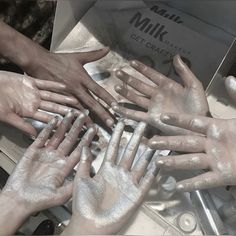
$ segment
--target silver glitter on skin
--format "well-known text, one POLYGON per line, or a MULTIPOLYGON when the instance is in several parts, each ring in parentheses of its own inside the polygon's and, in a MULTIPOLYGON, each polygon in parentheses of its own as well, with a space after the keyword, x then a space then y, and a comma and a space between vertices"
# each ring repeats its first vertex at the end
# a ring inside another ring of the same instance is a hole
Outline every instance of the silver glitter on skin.
POLYGON ((235 143, 236 137, 236 119, 227 120, 202 117, 195 117, 187 115, 169 114, 165 114, 163 121, 168 124, 175 125, 178 127, 184 128, 194 132, 198 132, 205 136, 184 136, 162 137, 154 138, 149 142, 152 147, 158 146, 158 148, 162 148, 184 152, 197 152, 193 154, 187 154, 176 156, 171 156, 159 159, 156 164, 159 166, 171 170, 175 169, 184 170, 204 169, 208 169, 209 171, 193 178, 181 181, 178 183, 177 188, 181 191, 188 191, 230 185, 236 185, 236 161, 235 157, 236 149, 235 143), (189 139, 197 139, 195 138, 201 139, 201 142, 192 143, 190 148, 189 145, 189 139), (193 120, 199 120, 199 123, 193 125, 193 120), (158 145, 156 144, 160 139, 161 140, 158 145))
POLYGON ((100 170, 94 178, 90 178, 88 172, 84 172, 84 168, 88 170, 91 165, 91 154, 89 149, 83 149, 82 159, 84 160, 83 165, 81 161, 76 177, 75 182, 73 204, 73 213, 71 221, 68 227, 63 234, 66 235, 91 234, 116 234, 129 219, 130 217, 139 206, 150 187, 157 174, 157 168, 150 155, 155 153, 149 149, 144 152, 132 169, 130 169, 134 160, 136 154, 133 150, 137 150, 146 127, 146 124, 141 122, 135 130, 124 152, 120 162, 117 165, 118 151, 122 134, 125 126, 121 120, 117 125, 108 146, 105 158, 100 170), (142 174, 137 176, 138 170, 142 170, 142 174))
POLYGON ((50 114, 44 111, 63 115, 68 112, 69 112, 71 108, 64 106, 65 102, 69 105, 75 105, 77 102, 77 100, 71 96, 58 94, 52 91, 58 90, 64 84, 47 81, 41 81, 30 77, 25 75, 20 75, 15 73, 0 71, 0 102, 1 100, 0 109, 0 120, 9 124, 21 130, 26 133, 35 138, 37 134, 36 130, 31 124, 26 122, 23 118, 30 118, 47 123, 54 117, 50 114))
POLYGON ((128 109, 123 107, 119 107, 116 103, 113 108, 116 112, 120 113, 126 117, 139 121, 143 121, 148 123, 157 128, 166 134, 173 135, 192 134, 192 132, 181 128, 168 125, 162 122, 160 118, 161 114, 169 112, 181 114, 201 115, 205 115, 209 112, 209 108, 204 90, 200 82, 181 59, 178 55, 174 57, 173 62, 175 69, 183 81, 184 87, 176 82, 145 65, 137 61, 132 61, 131 66, 139 72, 151 80, 155 85, 151 85, 143 82, 120 70, 116 71, 116 76, 126 84, 132 87, 143 95, 139 95, 132 90, 128 89, 127 86, 116 86, 115 88, 116 92, 137 105, 147 110, 147 113, 128 109))
MULTIPOLYGON (((81 139, 80 143, 76 146, 75 150, 73 147, 77 142, 80 131, 79 132, 78 127, 82 127, 86 121, 86 115, 82 114, 76 119, 71 128, 73 135, 65 136, 72 122, 76 116, 76 111, 71 110, 65 117, 56 130, 53 136, 49 138, 51 133, 56 127, 58 122, 58 118, 53 118, 43 130, 36 139, 33 144, 29 147, 9 178, 1 193, 1 195, 7 196, 14 199, 24 210, 24 219, 19 219, 19 222, 23 223, 26 218, 33 213, 52 207, 63 204, 72 196, 73 186, 73 182, 68 181, 66 178, 80 160, 81 151, 83 146, 89 146, 97 131, 95 127, 91 126, 81 139), (78 132, 74 132, 76 126, 78 132)), ((5 232, 4 227, 0 227, 0 235, 11 235, 15 232, 5 232)))

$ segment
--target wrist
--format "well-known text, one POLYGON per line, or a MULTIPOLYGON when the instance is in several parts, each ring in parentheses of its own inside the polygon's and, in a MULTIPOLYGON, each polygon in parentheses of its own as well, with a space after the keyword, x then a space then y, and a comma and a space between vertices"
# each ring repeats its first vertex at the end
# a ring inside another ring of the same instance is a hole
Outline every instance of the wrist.
POLYGON ((0 235, 10 235, 14 234, 17 230, 25 221, 30 215, 30 213, 25 206, 21 201, 17 199, 16 195, 11 194, 6 192, 2 192, 0 195, 0 212, 1 210, 0 219, 0 235))
POLYGON ((50 52, 43 48, 39 45, 36 45, 31 51, 28 55, 26 60, 24 61, 22 61, 20 66, 22 70, 28 74, 29 75, 35 77, 37 77, 37 72, 40 68, 44 68, 45 66, 45 62, 46 62, 50 52))
POLYGON ((25 200, 19 197, 19 196, 16 191, 15 193, 8 191, 10 192, 6 191, 3 190, 0 194, 0 201, 1 203, 6 202, 9 206, 8 205, 9 211, 13 210, 18 216, 22 216, 22 217, 26 218, 32 214, 35 213, 28 207, 26 206, 29 204, 26 204, 25 200))
POLYGON ((74 214, 72 216, 69 224, 65 229, 61 235, 63 236, 70 235, 72 236, 77 235, 94 235, 97 233, 94 233, 88 232, 84 226, 84 224, 80 222, 79 217, 75 217, 74 214))

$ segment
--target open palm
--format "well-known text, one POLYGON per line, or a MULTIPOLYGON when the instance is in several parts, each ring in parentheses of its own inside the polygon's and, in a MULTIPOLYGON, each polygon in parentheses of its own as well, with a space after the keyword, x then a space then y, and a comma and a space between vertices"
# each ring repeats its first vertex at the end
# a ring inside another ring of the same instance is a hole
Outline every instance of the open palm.
POLYGON ((209 109, 205 93, 201 83, 194 75, 178 55, 175 56, 173 61, 175 69, 183 81, 184 85, 183 86, 167 77, 139 62, 135 61, 131 61, 131 66, 148 78, 154 83, 153 86, 137 79, 122 71, 118 71, 116 74, 118 78, 129 85, 142 94, 142 95, 135 93, 134 90, 128 89, 123 86, 116 86, 115 88, 117 92, 132 102, 147 110, 147 112, 134 111, 115 105, 113 109, 127 117, 135 120, 144 121, 157 128, 165 133, 175 135, 177 134, 190 133, 186 130, 164 124, 160 119, 160 114, 167 112, 183 114, 200 115, 206 115, 209 109))
POLYGON ((91 157, 88 149, 83 150, 80 164, 75 181, 73 208, 72 224, 78 224, 80 229, 79 234, 114 234, 118 232, 141 203, 145 195, 148 191, 157 173, 155 164, 153 162, 150 168, 147 169, 153 154, 152 150, 148 149, 143 153, 139 160, 131 170, 131 168, 136 153, 146 126, 144 123, 140 123, 133 135, 122 156, 121 161, 117 165, 117 156, 121 137, 124 127, 124 122, 119 122, 115 130, 108 147, 104 161, 97 175, 93 178, 89 178, 89 171, 91 164, 91 157))

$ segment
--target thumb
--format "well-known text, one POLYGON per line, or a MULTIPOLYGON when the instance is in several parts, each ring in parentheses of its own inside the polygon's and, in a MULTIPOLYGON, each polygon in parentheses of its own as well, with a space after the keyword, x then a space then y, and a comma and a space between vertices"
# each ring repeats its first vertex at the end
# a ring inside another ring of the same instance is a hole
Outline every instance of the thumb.
POLYGON ((78 169, 76 175, 76 179, 79 178, 89 178, 90 176, 90 172, 92 160, 93 160, 91 152, 89 148, 90 147, 84 146, 82 150, 82 152, 78 169))
POLYGON ((98 50, 87 52, 85 52, 79 53, 79 60, 84 66, 84 64, 98 60, 104 57, 109 53, 110 49, 109 47, 106 47, 98 50))
POLYGON ((37 137, 35 136, 37 136, 37 132, 35 128, 30 124, 28 123, 22 118, 16 114, 12 113, 8 115, 7 115, 6 119, 4 121, 9 124, 13 126, 27 134, 31 136, 37 137))

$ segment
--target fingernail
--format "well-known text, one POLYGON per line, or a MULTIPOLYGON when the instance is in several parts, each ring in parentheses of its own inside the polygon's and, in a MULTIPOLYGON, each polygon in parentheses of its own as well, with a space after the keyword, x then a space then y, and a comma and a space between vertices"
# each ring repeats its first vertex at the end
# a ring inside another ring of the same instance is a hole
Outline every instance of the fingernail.
POLYGON ((183 67, 185 68, 186 64, 182 59, 180 55, 178 53, 174 58, 175 60, 176 58, 176 61, 180 64, 176 64, 174 65, 178 67, 179 65, 180 68, 183 67))
POLYGON ((136 67, 136 68, 140 65, 137 63, 138 62, 134 60, 130 62, 131 66, 136 67))
POLYGON ((124 76, 124 72, 120 70, 117 70, 116 73, 117 77, 123 77, 124 76))
POLYGON ((164 161, 163 160, 159 160, 158 162, 157 160, 157 166, 159 166, 159 167, 164 165, 164 161))
POLYGON ((75 112, 75 111, 76 110, 72 109, 67 113, 66 117, 69 118, 73 116, 74 116, 75 112))
POLYGON ((86 109, 82 111, 88 116, 89 115, 89 111, 90 110, 86 109))
POLYGON ((112 101, 111 106, 113 110, 118 110, 119 108, 119 106, 117 102, 113 102, 112 101))
POLYGON ((180 184, 178 184, 176 188, 178 191, 183 191, 184 189, 184 185, 180 184))
POLYGON ((165 141, 159 140, 152 140, 154 141, 150 141, 151 146, 157 146, 164 145, 167 143, 165 141))
POLYGON ((111 119, 107 119, 106 121, 106 125, 109 127, 111 127, 114 123, 115 122, 111 119))
POLYGON ((89 130, 91 130, 96 133, 98 132, 98 128, 97 125, 93 124, 89 126, 88 125, 89 130))
POLYGON ((115 91, 121 91, 122 89, 123 88, 119 85, 115 85, 114 89, 115 87, 115 91))
POLYGON ((164 121, 169 121, 170 120, 170 116, 165 114, 163 115, 161 115, 161 120, 164 121))

